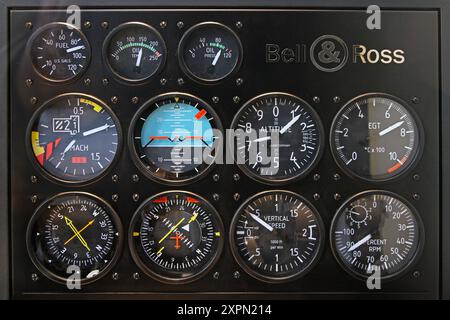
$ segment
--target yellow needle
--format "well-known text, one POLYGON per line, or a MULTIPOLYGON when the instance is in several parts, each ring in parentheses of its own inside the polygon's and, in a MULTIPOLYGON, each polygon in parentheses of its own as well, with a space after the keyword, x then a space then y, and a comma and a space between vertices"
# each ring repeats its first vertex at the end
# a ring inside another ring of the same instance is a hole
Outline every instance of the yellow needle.
POLYGON ((80 233, 73 224, 73 221, 70 219, 66 217, 64 217, 66 223, 74 233, 74 236, 76 236, 85 248, 89 251, 90 251, 90 249, 85 240, 80 234, 80 233))
MULTIPOLYGON (((78 234, 82 234, 80 233, 85 230, 88 227, 93 224, 94 220, 92 220, 87 223, 89 224, 87 224, 82 228, 78 231, 78 234)), ((65 242, 64 245, 66 245, 78 235, 76 234, 75 234, 65 242)))
POLYGON ((156 253, 159 254, 163 251, 165 247, 161 247, 161 249, 156 253))
POLYGON ((182 222, 186 219, 184 218, 183 218, 173 227, 172 227, 166 235, 160 239, 158 243, 160 243, 164 241, 166 237, 167 238, 182 222))

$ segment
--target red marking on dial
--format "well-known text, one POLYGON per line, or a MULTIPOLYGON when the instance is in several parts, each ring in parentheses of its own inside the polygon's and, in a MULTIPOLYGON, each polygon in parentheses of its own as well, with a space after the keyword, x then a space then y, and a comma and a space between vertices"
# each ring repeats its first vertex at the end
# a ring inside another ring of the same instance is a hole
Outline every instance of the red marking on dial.
POLYGON ((86 164, 87 162, 87 157, 79 156, 81 157, 72 157, 71 160, 72 164, 86 164))
POLYGON ((186 200, 188 203, 199 203, 199 200, 196 199, 191 197, 187 197, 186 200))
POLYGON ((195 116, 196 119, 199 120, 207 113, 205 109, 203 109, 199 111, 195 116))
POLYGON ((160 197, 162 198, 155 199, 151 202, 155 203, 166 203, 168 202, 168 198, 166 197, 160 197))

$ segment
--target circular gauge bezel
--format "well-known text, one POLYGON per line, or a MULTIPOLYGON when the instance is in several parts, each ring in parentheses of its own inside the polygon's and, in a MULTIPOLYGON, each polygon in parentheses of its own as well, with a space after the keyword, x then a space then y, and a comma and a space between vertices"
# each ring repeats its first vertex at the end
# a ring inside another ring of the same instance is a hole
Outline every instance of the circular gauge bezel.
POLYGON ((26 48, 32 67, 36 74, 38 74, 41 78, 54 84, 61 84, 70 82, 75 80, 81 77, 86 71, 90 65, 92 53, 89 41, 81 30, 74 25, 68 23, 62 22, 51 22, 40 27, 34 32, 28 41, 26 48), (84 43, 86 47, 86 51, 88 55, 86 59, 86 64, 81 71, 70 77, 66 79, 53 79, 41 73, 39 69, 34 65, 33 60, 33 56, 31 52, 33 41, 43 32, 57 26, 61 26, 67 29, 70 28, 77 32, 84 43))
POLYGON ((359 280, 366 281, 370 275, 364 276, 348 267, 337 251, 335 244, 335 239, 334 232, 336 221, 346 207, 351 203, 361 197, 367 197, 375 194, 388 196, 398 200, 404 204, 410 211, 414 217, 415 217, 418 229, 418 237, 417 246, 413 256, 411 258, 404 266, 401 270, 389 275, 380 277, 382 281, 391 281, 398 278, 407 273, 416 262, 422 253, 424 246, 425 238, 423 221, 416 208, 408 201, 403 197, 396 193, 384 190, 366 190, 351 196, 339 207, 333 217, 330 227, 329 235, 332 254, 339 265, 346 273, 359 280))
MULTIPOLYGON (((306 177, 316 168, 323 156, 325 145, 325 133, 322 121, 317 111, 307 102, 303 99, 293 94, 282 92, 269 92, 254 97, 247 101, 237 112, 232 121, 231 129, 236 130, 241 113, 252 104, 257 101, 272 96, 283 96, 300 102, 309 109, 308 112, 313 117, 314 117, 317 124, 318 141, 318 149, 315 157, 307 168, 300 173, 291 177, 280 179, 266 179, 260 175, 257 174, 251 170, 244 164, 236 164, 240 169, 243 172, 249 177, 255 181, 271 186, 281 186, 290 184, 306 177)), ((228 150, 235 155, 236 148, 233 150, 228 150)))
POLYGON ((138 217, 141 213, 141 210, 152 200, 159 197, 170 194, 182 194, 193 197, 199 200, 212 211, 207 214, 215 215, 218 224, 216 227, 220 230, 221 234, 225 234, 224 224, 220 215, 213 205, 204 198, 195 193, 183 190, 168 190, 149 197, 142 202, 136 210, 133 215, 130 222, 128 234, 128 243, 132 258, 138 267, 147 275, 153 279, 166 284, 185 284, 194 282, 202 278, 210 272, 212 268, 216 265, 222 254, 225 241, 223 237, 220 237, 217 250, 213 254, 208 262, 195 274, 189 277, 179 278, 168 277, 160 274, 147 267, 146 265, 136 251, 132 234, 138 217))
MULTIPOLYGON (((189 178, 174 180, 161 178, 156 176, 150 171, 146 167, 139 158, 138 152, 137 152, 134 139, 134 134, 137 123, 143 113, 147 111, 147 109, 153 107, 154 103, 166 99, 176 97, 184 98, 187 100, 200 102, 207 111, 214 119, 215 127, 212 128, 221 131, 222 135, 221 139, 224 139, 223 134, 223 129, 221 121, 218 115, 212 107, 202 99, 190 94, 179 92, 170 92, 158 95, 146 101, 135 114, 130 124, 129 128, 128 143, 131 154, 131 157, 134 163, 142 173, 148 178, 159 183, 171 186, 187 185, 199 180, 207 175, 213 169, 216 164, 216 157, 210 165, 201 172, 189 178)), ((153 112, 152 110, 149 115, 153 112)))
POLYGON ((321 216, 316 208, 309 200, 295 192, 280 189, 278 190, 269 190, 260 192, 246 199, 235 212, 230 225, 229 237, 229 241, 233 258, 246 273, 255 279, 270 284, 280 284, 294 281, 307 275, 318 263, 323 253, 326 241, 327 233, 321 216), (236 225, 241 213, 248 205, 250 203, 268 194, 275 194, 280 193, 288 194, 302 201, 315 215, 318 225, 318 229, 321 234, 315 254, 310 263, 303 269, 291 275, 282 277, 274 277, 262 275, 258 272, 250 268, 243 260, 239 254, 235 238, 236 225))
POLYGON ((94 96, 76 92, 71 93, 66 93, 58 95, 47 100, 35 111, 30 120, 26 131, 25 144, 27 151, 27 153, 33 165, 47 180, 68 186, 79 186, 88 185, 100 180, 108 174, 117 163, 122 151, 123 134, 120 122, 119 120, 111 108, 102 100, 94 96), (116 153, 114 158, 106 169, 99 174, 89 179, 80 181, 76 181, 60 178, 53 175, 38 163, 36 158, 32 150, 31 139, 30 139, 33 126, 35 122, 47 107, 56 101, 65 97, 70 97, 73 96, 82 97, 100 104, 104 108, 115 123, 116 127, 118 142, 116 153))
POLYGON ((213 21, 206 21, 194 25, 189 28, 183 35, 179 43, 177 51, 178 58, 179 64, 182 70, 186 75, 193 80, 203 84, 216 84, 230 77, 234 74, 239 70, 243 60, 243 48, 242 43, 239 38, 236 32, 229 27, 221 23, 213 21), (227 31, 234 38, 239 49, 238 58, 235 64, 230 72, 224 76, 214 79, 206 79, 198 76, 193 73, 188 67, 184 59, 184 53, 190 36, 194 32, 201 28, 207 27, 209 26, 216 27, 224 29, 226 33, 227 31))
POLYGON ((28 255, 37 269, 50 280, 62 284, 67 284, 67 278, 64 278, 54 273, 45 267, 37 258, 32 246, 33 238, 31 234, 34 225, 40 214, 40 211, 46 207, 51 202, 59 197, 68 196, 72 196, 74 197, 79 196, 88 197, 99 205, 103 207, 110 217, 112 222, 115 224, 116 232, 118 232, 116 248, 112 258, 104 269, 100 271, 96 277, 92 278, 86 278, 80 279, 80 284, 84 285, 92 283, 104 277, 117 263, 122 253, 123 247, 123 228, 122 223, 118 214, 112 207, 111 205, 101 198, 91 193, 78 191, 71 191, 57 194, 47 199, 36 208, 28 224, 26 234, 26 243, 28 255))
POLYGON ((348 176, 354 179, 378 184, 397 180, 403 177, 415 167, 421 158, 423 153, 425 138, 423 126, 415 110, 408 105, 404 100, 390 94, 375 92, 371 93, 365 93, 353 98, 344 104, 338 111, 334 117, 330 128, 329 143, 333 158, 338 167, 348 176), (389 99, 394 101, 401 105, 410 115, 417 129, 417 134, 415 139, 418 139, 417 149, 413 153, 412 158, 403 170, 399 173, 389 177, 381 179, 375 179, 362 176, 354 172, 345 166, 337 153, 334 141, 334 134, 335 125, 344 111, 352 104, 362 99, 374 98, 375 97, 389 99))
POLYGON ((148 24, 141 22, 133 21, 123 23, 117 26, 108 34, 103 43, 102 54, 104 62, 107 66, 108 70, 118 79, 129 84, 141 84, 146 82, 155 76, 159 74, 166 65, 167 57, 167 49, 166 44, 162 36, 159 31, 152 26, 148 24), (151 74, 141 79, 131 79, 121 75, 111 66, 109 59, 109 48, 111 43, 111 39, 115 36, 121 31, 134 26, 136 26, 144 28, 151 32, 157 37, 160 42, 163 51, 162 60, 160 64, 156 70, 151 74))

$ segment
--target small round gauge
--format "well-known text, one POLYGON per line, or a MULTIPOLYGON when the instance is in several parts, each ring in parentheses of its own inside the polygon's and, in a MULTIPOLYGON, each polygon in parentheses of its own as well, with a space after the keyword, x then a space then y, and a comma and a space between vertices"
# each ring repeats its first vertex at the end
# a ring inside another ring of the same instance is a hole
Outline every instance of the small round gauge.
POLYGON ((119 122, 111 110, 102 102, 94 97, 76 93, 71 93, 58 96, 48 101, 36 112, 31 121, 27 137, 27 145, 39 167, 52 177, 63 182, 74 183, 86 182, 102 175, 109 168, 116 158, 121 138, 121 132, 119 122))
POLYGON ((132 155, 135 162, 145 175, 158 181, 169 184, 179 184, 191 182, 198 179, 211 169, 215 159, 216 147, 220 140, 222 128, 219 118, 211 107, 204 101, 191 95, 180 93, 168 93, 154 98, 145 103, 137 113, 132 121, 130 132, 130 146, 132 155))
POLYGON ((88 41, 81 31, 74 26, 66 23, 57 22, 48 24, 38 29, 31 38, 28 44, 28 49, 34 68, 39 75, 49 81, 58 82, 62 82, 70 80, 82 74, 89 64, 91 56, 91 51, 88 41))
POLYGON ((242 59, 242 46, 240 41, 236 34, 229 28, 219 23, 213 22, 204 22, 191 27, 182 38, 178 50, 178 55, 181 67, 191 78, 204 82, 213 83, 225 79, 238 69, 242 59))
POLYGON ((135 261, 146 274, 160 281, 168 283, 185 283, 197 280, 212 268, 220 256, 223 245, 223 225, 219 215, 212 205, 202 198, 192 193, 181 191, 169 191, 154 196, 145 201, 138 209, 134 215, 130 224, 129 239, 130 248, 135 261))
POLYGON ((99 198, 90 194, 79 192, 68 192, 56 196, 43 203, 35 212, 28 226, 27 233, 27 245, 29 254, 33 262, 40 271, 52 280, 65 284, 69 277, 72 281, 73 276, 83 284, 91 283, 105 275, 114 265, 117 260, 121 250, 122 240, 122 227, 119 217, 109 205, 99 198))
POLYGON ((267 184, 285 184, 304 177, 317 165, 323 150, 323 128, 319 116, 311 106, 303 100, 293 95, 282 93, 268 93, 256 97, 247 102, 238 112, 233 121, 232 127, 235 131, 235 159, 240 168, 250 177, 267 184))
POLYGON ((230 237, 232 252, 236 260, 242 268, 252 276, 262 281, 275 283, 290 281, 306 274, 314 265, 317 261, 323 245, 325 232, 321 218, 316 209, 305 199, 299 195, 292 192, 275 190, 263 192, 248 199, 237 211, 231 224, 230 237))
POLYGON ((399 196, 385 191, 371 191, 357 194, 345 202, 338 210, 333 220, 330 232, 331 245, 334 255, 343 268, 351 274, 359 278, 364 279, 373 274, 374 270, 378 269, 382 278, 386 279, 396 277, 411 265, 420 250, 424 237, 422 223, 419 216, 410 204, 399 196))
POLYGON ((385 181, 397 177, 406 171, 413 164, 421 150, 422 138, 423 134, 417 118, 404 102, 394 97, 382 94, 368 94, 356 98, 347 103, 338 113, 333 122, 330 135, 330 143, 335 160, 343 170, 358 178, 371 181, 385 181))
POLYGON ((107 63, 115 75, 124 80, 132 82, 138 82, 143 81, 157 74, 164 66, 167 52, 164 41, 158 31, 149 25, 138 22, 129 22, 121 25, 112 30, 106 39, 104 44, 103 51, 104 56, 107 63))

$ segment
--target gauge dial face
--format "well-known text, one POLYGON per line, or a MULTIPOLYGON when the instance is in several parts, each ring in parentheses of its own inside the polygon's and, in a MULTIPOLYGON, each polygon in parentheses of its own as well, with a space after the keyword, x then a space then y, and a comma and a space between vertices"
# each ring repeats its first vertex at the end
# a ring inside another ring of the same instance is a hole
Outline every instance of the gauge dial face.
POLYGON ((270 184, 280 184, 287 183, 305 176, 313 169, 318 162, 323 149, 323 128, 320 120, 315 110, 304 101, 297 97, 282 93, 269 93, 257 97, 249 101, 242 107, 233 120, 232 127, 235 131, 235 159, 242 170, 251 177, 259 181, 270 184))
POLYGON ((181 66, 190 77, 205 82, 217 82, 229 76, 238 68, 242 58, 242 46, 238 37, 231 29, 221 24, 213 22, 206 22, 194 26, 187 31, 180 42, 178 54, 181 66))
POLYGON ((292 280, 301 276, 308 272, 317 261, 320 252, 323 245, 324 233, 323 223, 316 209, 305 199, 299 195, 288 191, 267 191, 256 195, 245 202, 236 213, 231 225, 230 238, 233 255, 242 268, 255 278, 268 282, 283 282, 292 280))
POLYGON ((406 269, 412 262, 419 251, 423 237, 423 230, 420 218, 411 206, 398 196, 386 192, 376 191, 356 195, 343 204, 334 217, 331 228, 330 235, 333 251, 338 261, 346 271, 360 278, 365 278, 372 274, 374 267, 378 267, 383 278, 389 278, 394 277, 406 269))
POLYGON ((81 31, 72 25, 64 23, 50 23, 37 30, 30 40, 29 47, 29 51, 34 68, 40 76, 50 81, 59 82, 70 80, 80 75, 87 67, 90 61, 91 53, 89 43, 81 31))
POLYGON ((198 179, 210 169, 215 159, 215 149, 220 139, 222 127, 217 115, 212 108, 200 99, 190 95, 179 93, 172 93, 156 97, 143 105, 132 122, 130 133, 130 144, 135 161, 139 168, 149 177, 165 183, 186 183, 198 179))
POLYGON ((96 280, 106 273, 113 265, 117 259, 120 250, 122 233, 120 221, 117 215, 110 206, 100 199, 92 195, 84 193, 65 193, 52 198, 41 205, 37 210, 31 220, 27 232, 27 242, 29 254, 36 265, 46 276, 53 280, 64 283, 75 271, 79 273, 81 283, 88 283, 96 280))
POLYGON ((143 81, 157 74, 164 66, 167 52, 164 41, 158 31, 152 27, 146 24, 137 22, 133 22, 123 24, 115 28, 105 40, 104 53, 107 63, 113 72, 120 78, 124 80, 134 82, 143 81))
POLYGON ((138 265, 149 275, 163 282, 175 282, 182 283, 194 281, 206 273, 215 263, 219 257, 223 246, 223 227, 220 217, 215 209, 204 199, 192 193, 179 191, 160 193, 149 199, 142 204, 133 217, 130 228, 129 241, 133 257, 138 265))
POLYGON ((116 158, 119 146, 121 133, 119 122, 109 108, 102 102, 93 97, 80 94, 66 94, 57 97, 44 104, 33 117, 29 131, 28 139, 31 152, 39 166, 52 177, 65 182, 74 183, 85 182, 100 176, 108 169, 116 158))
POLYGON ((346 171, 359 178, 372 181, 384 181, 398 176, 405 172, 414 162, 421 148, 420 126, 406 104, 393 97, 376 94, 371 94, 354 99, 343 107, 336 116, 331 129, 331 149, 338 164, 346 171))

